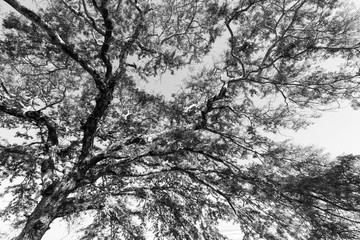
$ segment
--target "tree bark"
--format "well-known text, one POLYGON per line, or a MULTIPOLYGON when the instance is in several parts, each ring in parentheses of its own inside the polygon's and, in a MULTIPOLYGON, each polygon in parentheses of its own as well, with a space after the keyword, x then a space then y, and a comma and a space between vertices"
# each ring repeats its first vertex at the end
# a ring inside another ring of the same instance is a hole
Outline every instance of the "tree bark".
POLYGON ((29 217, 25 226, 19 236, 14 239, 16 240, 40 240, 48 229, 53 220, 59 216, 58 212, 64 205, 68 196, 76 187, 76 182, 73 177, 69 177, 55 183, 44 190, 42 199, 37 205, 33 212, 29 217))

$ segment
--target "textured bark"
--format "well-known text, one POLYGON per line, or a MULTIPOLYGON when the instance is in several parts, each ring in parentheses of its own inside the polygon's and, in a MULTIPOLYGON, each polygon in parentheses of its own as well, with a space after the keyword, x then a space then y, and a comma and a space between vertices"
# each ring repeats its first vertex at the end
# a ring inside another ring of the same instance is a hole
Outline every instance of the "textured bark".
MULTIPOLYGON (((115 86, 126 70, 122 68, 113 74, 112 66, 109 58, 108 53, 112 39, 113 24, 106 6, 107 0, 100 5, 96 6, 103 16, 106 29, 104 36, 104 41, 100 53, 101 58, 106 68, 106 72, 102 77, 91 65, 90 61, 84 59, 71 47, 63 40, 55 29, 54 29, 37 14, 29 9, 23 6, 16 0, 3 0, 17 11, 44 30, 47 34, 51 43, 56 46, 78 63, 92 76, 99 91, 94 109, 82 127, 84 134, 82 141, 82 146, 78 166, 79 175, 83 177, 92 165, 86 161, 88 156, 92 149, 95 135, 99 122, 103 117, 111 102, 115 86)), ((73 179, 65 179, 60 182, 53 179, 53 168, 47 167, 53 165, 55 161, 51 156, 56 155, 56 148, 52 147, 58 144, 58 139, 56 129, 56 125, 43 113, 34 111, 24 112, 15 108, 11 108, 0 102, 0 110, 14 116, 43 124, 48 128, 48 141, 47 146, 50 157, 42 163, 43 182, 42 199, 30 216, 20 235, 15 239, 20 240, 32 240, 41 239, 54 219, 61 215, 69 209, 67 196, 76 188, 76 181, 73 179)), ((141 27, 140 24, 136 29, 135 33, 129 41, 127 45, 131 45, 138 35, 141 27)), ((127 54, 125 49, 122 53, 120 61, 123 65, 127 54)))
POLYGON ((29 217, 25 226, 19 236, 14 240, 40 240, 45 233, 48 229, 53 220, 58 217, 59 210, 63 207, 66 202, 66 199, 72 190, 73 191, 76 187, 76 181, 72 178, 67 178, 60 182, 56 182, 51 186, 43 192, 43 197, 37 205, 35 209, 29 217))

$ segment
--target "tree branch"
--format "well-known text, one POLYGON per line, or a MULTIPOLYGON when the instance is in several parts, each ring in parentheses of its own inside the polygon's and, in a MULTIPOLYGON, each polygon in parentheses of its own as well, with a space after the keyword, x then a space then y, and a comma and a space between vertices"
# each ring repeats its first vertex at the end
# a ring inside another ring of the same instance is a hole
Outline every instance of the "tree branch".
POLYGON ((207 124, 207 114, 211 112, 214 108, 214 106, 213 108, 215 102, 225 98, 228 96, 226 96, 228 85, 228 81, 225 81, 219 92, 219 93, 208 99, 207 100, 205 104, 205 106, 201 111, 201 118, 199 122, 195 124, 194 129, 195 130, 197 130, 205 128, 207 124))
POLYGON ((103 209, 105 205, 103 204, 105 203, 100 200, 96 201, 93 201, 93 199, 78 198, 72 197, 74 198, 67 198, 62 204, 59 208, 56 218, 68 216, 72 214, 81 212, 89 210, 99 210, 103 209))
POLYGON ((110 78, 108 86, 103 91, 99 93, 96 99, 96 103, 94 109, 88 117, 85 123, 82 127, 84 134, 82 142, 82 148, 81 153, 79 159, 79 167, 85 169, 89 169, 84 165, 89 164, 84 160, 89 154, 91 152, 95 136, 98 126, 99 122, 105 114, 105 112, 110 104, 113 98, 113 94, 115 86, 119 79, 123 76, 125 72, 125 67, 121 71, 110 78))
POLYGON ((99 34, 104 35, 105 35, 105 33, 102 29, 97 26, 96 22, 89 14, 87 10, 87 8, 86 4, 84 0, 82 1, 83 3, 84 10, 85 14, 75 9, 67 3, 66 2, 65 0, 61 0, 64 5, 72 12, 76 15, 81 17, 91 25, 99 34))
POLYGON ((52 121, 49 117, 40 111, 28 111, 25 109, 19 109, 14 107, 10 107, 5 104, 2 102, 0 102, 0 111, 1 111, 15 117, 26 120, 30 122, 34 122, 38 124, 43 124, 47 127, 48 133, 48 137, 47 141, 49 142, 51 146, 53 145, 57 145, 58 143, 58 136, 57 132, 56 123, 52 121))
MULTIPOLYGON (((104 25, 106 29, 103 42, 100 53, 100 57, 105 65, 106 69, 105 78, 107 79, 111 76, 112 72, 112 65, 109 58, 108 53, 112 39, 112 33, 114 28, 112 19, 110 17, 109 10, 106 8, 108 4, 108 0, 104 0, 100 6, 96 6, 97 10, 101 13, 102 16, 104 21, 104 25)), ((95 2, 94 5, 96 1, 92 1, 95 2)))
POLYGON ((64 41, 57 32, 50 27, 47 23, 43 21, 41 17, 29 9, 20 4, 17 0, 3 0, 7 3, 22 15, 27 18, 34 23, 44 30, 48 35, 50 39, 51 43, 57 46, 66 54, 81 65, 93 78, 99 90, 102 91, 105 89, 105 86, 101 79, 100 75, 85 59, 81 58, 77 52, 71 47, 67 44, 64 41))

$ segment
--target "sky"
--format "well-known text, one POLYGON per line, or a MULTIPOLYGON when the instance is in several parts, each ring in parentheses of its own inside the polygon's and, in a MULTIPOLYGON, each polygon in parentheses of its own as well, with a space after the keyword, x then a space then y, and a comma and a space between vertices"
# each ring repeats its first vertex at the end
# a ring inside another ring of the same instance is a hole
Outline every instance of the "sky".
MULTIPOLYGON (((360 155, 360 112, 351 108, 349 103, 343 102, 340 108, 322 113, 322 117, 312 120, 315 122, 305 129, 300 130, 296 132, 290 131, 283 131, 278 135, 273 137, 277 140, 291 139, 295 143, 303 145, 314 145, 321 148, 326 152, 331 154, 334 157, 344 154, 349 154, 360 155)), ((51 226, 51 230, 46 234, 43 240, 71 240, 74 236, 71 230, 76 225, 70 225, 64 222, 58 221, 51 226)), ((181 86, 171 75, 165 75, 160 79, 153 82, 151 86, 143 86, 154 91, 160 89, 168 94, 181 86)), ((228 224, 221 224, 222 231, 231 238, 236 240, 240 233, 237 228, 228 224)), ((0 136, 8 138, 9 141, 13 141, 12 132, 0 129, 0 136)), ((8 11, 4 3, 0 3, 0 15, 8 11)), ((7 231, 5 227, 0 225, 0 239, 1 237, 1 232, 7 231)), ((0 199, 0 206, 8 200, 6 199, 0 199)), ((352 1, 360 7, 360 0, 352 1)), ((219 53, 219 49, 214 49, 213 54, 219 53)), ((185 73, 180 73, 180 75, 185 75, 185 73)), ((29 3, 31 1, 22 1, 29 3)))
POLYGON ((285 136, 287 136, 295 142, 304 145, 314 145, 321 148, 326 152, 330 153, 333 157, 345 154, 349 154, 360 155, 360 111, 352 109, 347 103, 343 103, 341 108, 324 113, 319 119, 314 120, 314 124, 303 130, 301 130, 295 133, 286 133, 285 136))

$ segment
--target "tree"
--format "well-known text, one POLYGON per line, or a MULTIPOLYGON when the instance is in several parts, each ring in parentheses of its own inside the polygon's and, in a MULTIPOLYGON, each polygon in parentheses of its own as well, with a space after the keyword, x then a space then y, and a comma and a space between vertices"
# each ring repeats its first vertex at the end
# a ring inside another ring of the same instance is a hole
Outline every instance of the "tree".
POLYGON ((324 109, 341 100, 350 100, 358 107, 359 75, 356 60, 359 54, 358 33, 358 14, 335 0, 242 0, 236 1, 190 0, 181 1, 93 0, 53 1, 42 9, 30 10, 16 0, 5 0, 15 11, 4 18, 0 60, 1 74, 0 127, 26 130, 17 135, 25 142, 11 145, 3 141, 0 154, 1 178, 17 182, 7 188, 15 196, 1 216, 15 216, 15 223, 23 228, 16 240, 41 239, 56 218, 76 218, 85 212, 92 212, 93 223, 83 230, 83 239, 145 239, 146 230, 153 232, 156 239, 224 239, 215 226, 219 220, 233 221, 239 225, 246 239, 352 239, 360 237, 359 228, 359 160, 357 156, 343 156, 333 160, 314 148, 296 146, 288 142, 274 142, 268 133, 278 133, 282 128, 299 129, 308 125, 307 117, 317 109, 324 109), (169 98, 140 89, 139 83, 162 75, 170 77, 179 70, 202 62, 219 38, 227 38, 224 54, 211 66, 200 68, 187 79, 184 88, 169 98), (330 70, 323 67, 322 62, 333 58, 339 59, 339 64, 330 70))

